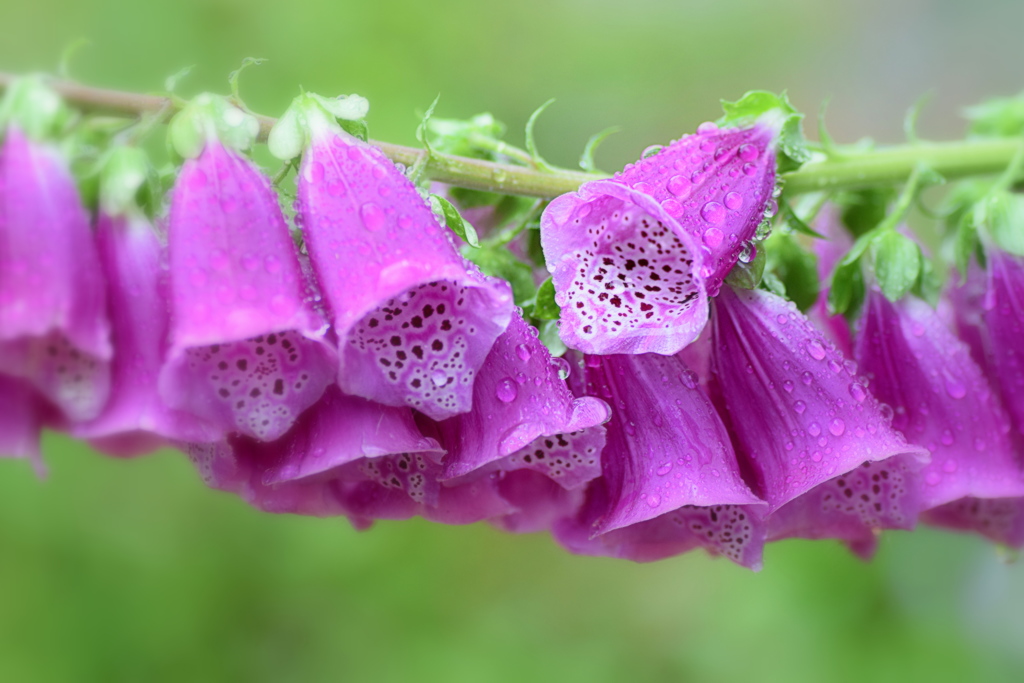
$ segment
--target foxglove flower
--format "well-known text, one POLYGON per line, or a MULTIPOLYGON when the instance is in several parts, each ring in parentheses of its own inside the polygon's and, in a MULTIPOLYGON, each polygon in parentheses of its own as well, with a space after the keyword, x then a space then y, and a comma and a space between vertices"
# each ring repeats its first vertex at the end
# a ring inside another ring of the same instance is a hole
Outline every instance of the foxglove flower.
POLYGON ((568 346, 591 354, 640 353, 674 354, 698 337, 708 318, 707 296, 715 296, 726 274, 744 253, 751 254, 751 243, 771 206, 776 166, 776 144, 784 117, 772 111, 747 128, 720 128, 710 123, 702 124, 696 134, 684 136, 657 153, 639 160, 611 179, 585 183, 578 192, 557 197, 544 212, 541 222, 542 249, 556 289, 556 301, 562 309, 560 335, 568 346))
POLYGON ((97 222, 96 238, 101 264, 108 283, 108 296, 115 353, 112 363, 112 386, 110 399, 97 419, 73 426, 73 435, 89 440, 93 446, 113 455, 124 456, 137 455, 157 448, 171 441, 211 441, 220 437, 217 429, 199 418, 168 407, 158 393, 157 382, 166 350, 169 313, 165 278, 161 266, 162 246, 152 224, 132 202, 123 203, 117 199, 127 192, 133 195, 145 178, 146 162, 141 150, 119 149, 109 158, 101 187, 101 205, 97 222))
POLYGON ((982 371, 973 360, 968 349, 943 323, 936 312, 920 299, 909 296, 893 304, 874 288, 869 291, 857 341, 857 359, 863 372, 870 378, 872 394, 894 408, 893 427, 901 431, 910 442, 927 448, 931 453, 931 462, 922 472, 922 508, 927 509, 965 497, 992 498, 1024 496, 1024 473, 1013 451, 1008 420, 982 371))
POLYGON ((701 547, 751 568, 759 568, 765 528, 760 519, 766 506, 745 484, 725 426, 701 388, 697 376, 679 358, 646 354, 640 355, 587 356, 585 372, 588 391, 608 400, 614 412, 607 426, 607 442, 602 457, 602 477, 588 486, 587 499, 579 515, 556 526, 558 539, 573 552, 611 555, 645 562, 701 547))
POLYGON ((889 417, 856 374, 855 363, 844 359, 791 303, 765 291, 737 291, 725 287, 716 301, 712 318, 714 388, 726 412, 739 455, 757 494, 767 501, 772 512, 773 539, 792 535, 848 538, 846 531, 834 528, 833 509, 867 531, 877 523, 912 524, 916 509, 909 475, 927 457, 924 449, 909 445, 891 426, 889 417), (784 507, 811 491, 811 498, 795 503, 788 516, 784 507), (903 457, 884 466, 877 464, 895 456, 903 457))
POLYGON ((417 427, 409 408, 378 405, 362 398, 342 394, 336 386, 329 387, 317 404, 303 414, 286 436, 274 442, 262 442, 246 436, 235 436, 216 444, 190 444, 188 451, 205 481, 213 487, 237 493, 257 508, 272 512, 323 516, 347 515, 360 527, 375 519, 403 519, 419 514, 444 521, 471 522, 512 511, 489 482, 462 487, 447 488, 438 481, 442 471, 440 461, 444 452, 435 439, 424 436, 417 427))
POLYGON ((560 375, 564 360, 554 358, 537 337, 537 331, 516 312, 505 332, 498 338, 475 380, 472 411, 449 419, 439 425, 447 451, 444 476, 451 479, 495 471, 530 469, 540 472, 568 489, 577 488, 601 474, 600 456, 605 440, 602 424, 609 418, 609 409, 601 400, 591 397, 574 398, 560 375))
POLYGON ((160 391, 170 406, 209 420, 224 433, 237 432, 263 440, 273 440, 284 434, 304 410, 315 402, 331 382, 336 361, 334 351, 323 339, 327 324, 311 306, 304 277, 289 230, 268 179, 252 163, 220 141, 215 133, 207 131, 196 157, 186 160, 173 189, 169 222, 169 249, 171 292, 170 350, 160 377, 160 391))
MULTIPOLYGON (((442 227, 414 186, 380 150, 344 132, 322 106, 328 101, 302 96, 282 120, 283 131, 295 117, 302 115, 309 125, 298 183, 297 209, 310 257, 339 339, 338 383, 347 392, 389 405, 413 407, 438 421, 470 410, 474 379, 495 341, 508 325, 514 305, 508 283, 481 275, 458 254, 446 229, 442 227)), ((271 140, 272 151, 278 148, 277 138, 271 140)))
POLYGON ((9 125, 0 153, 0 373, 24 379, 73 422, 96 417, 109 395, 109 362, 112 352, 106 311, 105 284, 88 218, 66 164, 56 147, 30 140, 16 124, 9 125))

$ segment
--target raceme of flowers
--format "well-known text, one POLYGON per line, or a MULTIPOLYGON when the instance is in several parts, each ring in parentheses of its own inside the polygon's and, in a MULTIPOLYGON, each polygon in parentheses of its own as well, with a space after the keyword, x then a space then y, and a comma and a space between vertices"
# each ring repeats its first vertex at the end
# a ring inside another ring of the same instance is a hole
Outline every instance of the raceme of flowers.
MULTIPOLYGON (((97 200, 83 202, 67 157, 38 107, 26 116, 17 99, 55 103, 38 82, 9 90, 0 126, 0 454, 38 461, 41 429, 64 431, 115 457, 136 456, 170 444, 186 452, 205 482, 268 512, 347 517, 356 526, 416 516, 454 525, 486 520, 510 532, 547 531, 570 552, 650 561, 699 548, 757 570, 766 542, 788 538, 837 539, 868 558, 882 530, 926 524, 978 533, 1000 544, 1024 546, 1024 260, 979 229, 983 252, 932 306, 908 285, 895 297, 881 266, 885 247, 852 255, 875 258, 875 269, 857 266, 862 303, 846 317, 830 314, 830 291, 814 292, 804 307, 738 276, 798 243, 788 228, 765 241, 778 207, 778 163, 796 156, 785 148, 792 112, 779 98, 757 114, 708 124, 604 179, 548 203, 535 230, 528 228, 507 246, 521 255, 538 236, 545 268, 527 269, 527 303, 468 246, 462 247, 411 178, 347 124, 366 115, 362 98, 299 97, 271 134, 270 149, 297 169, 293 218, 286 214, 276 185, 246 154, 256 134, 254 119, 224 99, 197 97, 170 125, 170 142, 182 161, 154 221, 137 201, 152 170, 140 149, 119 143, 102 152, 97 200), (541 284, 550 272, 559 338, 545 334, 541 284)), ((823 272, 854 263, 838 205, 825 205, 813 225, 830 240, 813 240, 823 272)), ((919 248, 891 224, 868 237, 919 248)), ((483 226, 494 202, 475 212, 483 226)))

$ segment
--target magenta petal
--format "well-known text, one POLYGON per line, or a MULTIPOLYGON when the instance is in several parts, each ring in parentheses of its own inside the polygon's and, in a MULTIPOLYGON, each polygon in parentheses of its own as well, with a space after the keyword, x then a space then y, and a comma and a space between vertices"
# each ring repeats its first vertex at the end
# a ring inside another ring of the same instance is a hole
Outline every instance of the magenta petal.
POLYGON ((34 389, 23 381, 0 375, 0 457, 28 458, 38 464, 41 463, 39 443, 42 426, 42 407, 34 389))
POLYGON ((654 518, 597 536, 592 534, 592 524, 610 504, 609 483, 604 477, 588 485, 586 500, 578 514, 558 520, 552 527, 557 541, 573 554, 615 557, 640 562, 655 561, 703 547, 711 555, 722 555, 743 566, 756 570, 761 568, 767 527, 763 519, 764 505, 739 505, 685 506, 654 518))
POLYGON ((868 295, 857 344, 857 358, 861 369, 871 380, 871 392, 894 409, 893 427, 900 430, 910 442, 927 448, 932 453, 931 462, 922 473, 922 502, 925 510, 964 497, 994 498, 1024 496, 1024 475, 1009 438, 1009 422, 987 380, 971 357, 967 346, 956 338, 930 306, 910 296, 893 305, 878 291, 872 288, 868 295))
POLYGON ((588 391, 608 400, 615 410, 607 426, 607 442, 602 458, 603 477, 608 483, 609 507, 602 515, 594 531, 602 533, 648 520, 687 505, 756 504, 761 502, 744 483, 727 431, 711 402, 698 387, 694 375, 679 358, 647 354, 632 356, 588 356, 585 362, 588 391))
POLYGON ((775 511, 768 519, 769 540, 773 541, 788 538, 822 539, 827 538, 843 540, 859 555, 869 558, 875 547, 876 531, 884 529, 914 529, 921 507, 920 463, 914 455, 900 455, 881 461, 867 462, 804 493, 775 511))
POLYGON ((712 320, 714 350, 712 360, 716 391, 726 411, 742 462, 750 471, 757 490, 774 510, 828 480, 845 473, 868 461, 880 461, 903 453, 926 459, 926 450, 910 445, 892 428, 878 401, 869 394, 852 361, 847 361, 791 303, 765 291, 736 291, 725 287, 715 302, 712 320))
POLYGON ((16 126, 9 126, 0 154, 0 372, 25 379, 73 421, 91 419, 102 409, 109 392, 109 360, 112 353, 106 314, 105 285, 86 211, 81 204, 73 179, 58 149, 28 141, 16 126))
POLYGON ((449 452, 445 459, 445 478, 452 479, 486 471, 532 469, 548 476, 566 488, 575 488, 600 475, 600 454, 604 444, 604 424, 610 411, 601 400, 590 397, 575 398, 559 375, 559 366, 537 336, 537 332, 517 312, 504 333, 498 338, 476 378, 473 391, 473 411, 449 419, 440 424, 443 441, 449 452))
POLYGON ((297 208, 309 252, 323 295, 332 312, 340 348, 339 383, 346 392, 391 405, 407 405, 439 420, 470 410, 474 378, 495 341, 510 321, 513 303, 508 283, 483 276, 460 257, 449 237, 410 181, 377 149, 338 130, 314 141, 305 153, 299 178, 297 208))
POLYGON ((581 486, 574 489, 566 489, 549 477, 537 471, 525 469, 520 469, 507 472, 498 480, 497 485, 500 495, 514 507, 514 511, 489 521, 497 527, 512 533, 530 533, 552 529, 559 520, 574 516, 583 504, 586 487, 581 486))
POLYGON ((1024 498, 995 498, 989 499, 963 498, 927 511, 922 514, 922 521, 946 528, 977 533, 995 542, 1018 548, 1024 547, 1024 498))
POLYGON ((107 280, 115 354, 112 363, 112 386, 110 399, 96 420, 73 427, 75 437, 88 439, 93 446, 114 455, 124 456, 141 454, 173 441, 203 442, 219 439, 219 431, 196 417, 168 407, 158 393, 157 384, 167 340, 169 313, 165 289, 161 280, 161 243, 149 222, 141 217, 112 217, 102 212, 97 223, 97 243, 100 257, 107 280))
POLYGON ((214 422, 223 432, 240 432, 266 441, 283 436, 301 412, 315 402, 332 379, 337 356, 323 338, 327 325, 308 303, 306 285, 289 231, 270 183, 250 162, 216 142, 209 142, 199 158, 186 161, 174 187, 170 216, 169 239, 172 320, 168 358, 160 378, 160 391, 170 406, 214 422))
POLYGON ((593 354, 632 353, 675 353, 697 338, 707 321, 707 297, 703 281, 699 276, 702 258, 688 234, 681 230, 677 222, 647 195, 612 181, 587 182, 577 193, 563 195, 552 201, 542 216, 542 234, 545 257, 556 291, 556 301, 561 308, 560 337, 569 347, 593 354))
POLYGON ((436 481, 442 450, 435 440, 423 436, 417 428, 409 410, 375 404, 360 398, 345 395, 331 385, 317 403, 300 417, 288 434, 274 442, 261 442, 249 437, 234 437, 225 446, 195 445, 188 450, 205 481, 213 487, 240 493, 254 506, 268 511, 307 514, 341 514, 349 512, 338 494, 340 481, 373 482, 417 503, 436 503, 439 487, 436 481))

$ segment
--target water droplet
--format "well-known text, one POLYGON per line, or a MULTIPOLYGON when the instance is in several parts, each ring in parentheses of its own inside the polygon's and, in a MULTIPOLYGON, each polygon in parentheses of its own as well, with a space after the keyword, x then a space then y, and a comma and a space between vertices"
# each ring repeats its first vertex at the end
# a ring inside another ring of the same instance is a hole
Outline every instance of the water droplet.
POLYGON ((363 223, 366 228, 371 231, 375 231, 379 229, 384 225, 386 218, 384 213, 380 206, 372 202, 367 202, 361 206, 359 213, 363 223))
POLYGON ((447 382, 448 378, 445 372, 439 369, 432 372, 430 378, 435 387, 439 387, 444 386, 447 382))
POLYGON ((764 215, 765 217, 770 218, 775 216, 778 210, 778 206, 777 202, 773 199, 769 199, 765 206, 764 215))
POLYGON ((808 371, 804 371, 801 375, 801 380, 803 384, 808 386, 812 383, 813 379, 813 374, 808 371))
POLYGON ((551 363, 555 368, 560 379, 567 379, 570 373, 570 365, 564 358, 558 357, 552 357, 551 363))
POLYGON ((659 495, 654 494, 647 496, 646 500, 647 504, 652 508, 656 507, 661 504, 661 499, 659 495))
POLYGON ((783 387, 786 392, 790 393, 794 390, 794 386, 793 382, 789 380, 785 380, 783 383, 783 387))
POLYGON ((724 221, 726 215, 726 211, 723 205, 718 202, 712 201, 706 203, 701 210, 701 217, 706 221, 710 223, 720 223, 724 221))
POLYGON ((670 462, 666 462, 661 465, 656 471, 659 476, 664 476, 670 473, 674 465, 670 462))
POLYGON ((675 175, 669 179, 667 186, 668 190, 675 196, 682 197, 688 194, 692 188, 692 184, 689 179, 681 175, 675 175))
POLYGON ((812 436, 817 436, 821 434, 821 428, 819 424, 813 421, 808 428, 808 433, 812 436))
POLYGON ((833 359, 829 359, 827 364, 829 368, 832 372, 837 373, 837 374, 842 371, 842 366, 836 359, 832 358, 833 359))
POLYGON ((879 411, 883 419, 887 422, 891 422, 894 416, 894 412, 892 407, 888 404, 884 403, 879 403, 879 411))
POLYGON ((679 379, 683 385, 690 389, 696 389, 699 383, 699 379, 697 375, 693 370, 685 369, 680 374, 679 379))
POLYGON ((756 257, 757 253, 757 249, 751 240, 743 243, 738 255, 738 260, 743 263, 751 263, 756 257))
POLYGON ((759 155, 759 150, 755 145, 747 143, 740 146, 738 153, 740 159, 746 162, 751 162, 757 159, 759 155))
POLYGON ((716 123, 709 121, 700 124, 697 128, 696 132, 701 135, 710 135, 716 133, 719 129, 716 123))
POLYGON ((976 437, 973 444, 975 449, 980 452, 984 451, 986 446, 985 441, 980 437, 976 437))
POLYGON ((867 393, 864 387, 858 382, 852 382, 849 387, 849 392, 852 398, 859 403, 864 401, 867 397, 867 393))
POLYGON ((661 204, 663 209, 670 215, 676 217, 680 216, 684 210, 682 205, 677 201, 673 199, 666 199, 661 204))
POLYGON ((942 444, 947 446, 951 445, 954 441, 954 436, 951 430, 945 429, 941 435, 940 440, 942 444))
POLYGON ((793 410, 798 414, 803 414, 806 409, 805 403, 801 400, 796 400, 793 405, 793 410))
POLYGON ((633 184, 633 189, 644 194, 650 195, 652 192, 651 186, 645 182, 641 181, 633 184))
POLYGON ((531 352, 529 348, 526 344, 519 344, 516 348, 516 352, 518 357, 523 361, 528 361, 531 357, 531 352))
POLYGON ((757 171, 757 166, 751 163, 747 163, 742 166, 742 170, 744 174, 748 176, 752 176, 756 175, 757 171))
POLYGON ((516 399, 518 394, 518 389, 517 384, 510 376, 498 382, 495 392, 496 397, 501 401, 505 403, 510 403, 516 399))
POLYGON ((965 397, 967 392, 967 386, 960 380, 947 372, 945 379, 945 388, 948 395, 954 399, 960 399, 965 397))
POLYGON ((845 422, 840 418, 834 418, 831 422, 829 426, 829 432, 835 436, 841 436, 845 431, 845 422))
POLYGON ((824 359, 826 354, 825 349, 821 342, 815 339, 807 341, 806 347, 810 356, 816 360, 820 360, 824 359))
POLYGON ((309 182, 316 183, 322 182, 325 174, 324 166, 319 162, 312 162, 307 169, 307 179, 309 182))
POLYGON ((724 200, 725 206, 731 210, 739 210, 743 204, 743 198, 741 194, 733 191, 726 194, 724 200))
POLYGON ((718 247, 722 242, 724 238, 722 231, 717 228, 710 228, 703 234, 703 240, 709 247, 714 248, 718 247))
POLYGON ((957 471, 958 467, 957 462, 951 458, 946 460, 942 467, 943 471, 947 473, 953 473, 957 471))
POLYGON ((281 264, 277 257, 271 255, 264 258, 264 269, 269 273, 273 274, 279 272, 281 268, 281 264))
POLYGON ((661 145, 651 145, 644 149, 641 155, 641 159, 646 159, 654 156, 661 152, 665 147, 661 145))
POLYGON ((931 486, 935 486, 941 482, 941 476, 937 473, 933 472, 929 472, 925 478, 926 483, 931 486))

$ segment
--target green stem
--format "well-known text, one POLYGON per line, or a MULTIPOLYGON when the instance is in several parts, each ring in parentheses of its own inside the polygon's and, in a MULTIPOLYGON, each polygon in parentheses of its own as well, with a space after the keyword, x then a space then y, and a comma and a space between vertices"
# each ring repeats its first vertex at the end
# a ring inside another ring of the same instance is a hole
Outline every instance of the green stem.
MULTIPOLYGON (((917 165, 922 163, 950 180, 966 177, 1001 174, 1011 163, 1021 144, 1017 138, 984 140, 967 140, 932 143, 923 142, 848 154, 844 156, 806 164, 799 169, 782 175, 787 193, 827 192, 906 183, 917 165)), ((576 190, 582 183, 607 176, 600 174, 555 169, 549 170, 434 153, 424 168, 425 175, 433 180, 457 186, 503 193, 548 198, 576 190)), ((82 110, 129 116, 151 113, 165 122, 181 107, 177 99, 90 87, 69 81, 52 80, 49 85, 71 103, 82 110)), ((371 140, 394 162, 410 166, 424 155, 422 149, 371 140)), ((271 117, 259 116, 260 140, 264 140, 275 122, 271 117)), ((16 76, 0 72, 0 92, 15 80, 16 76)))

